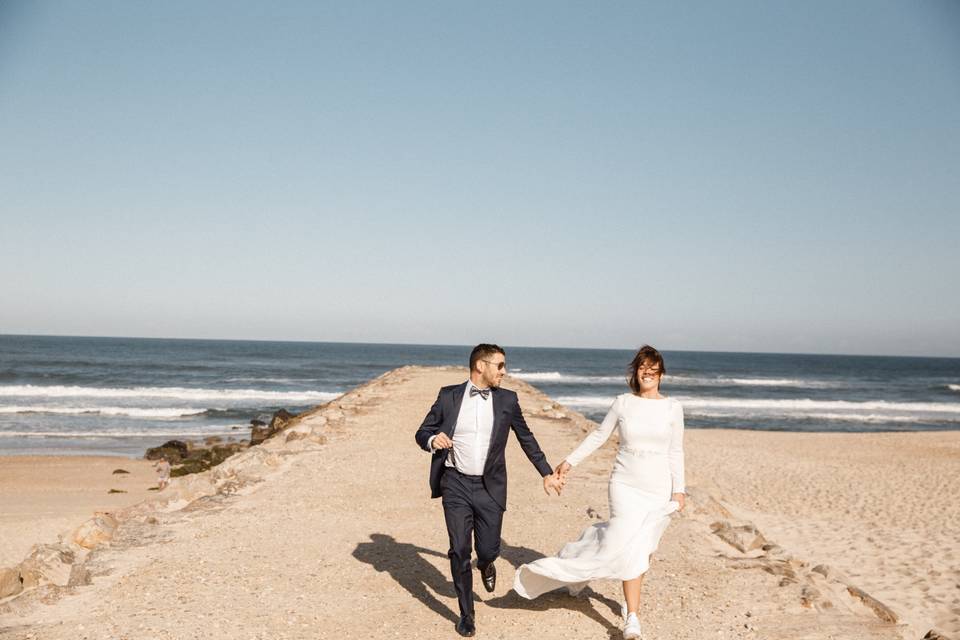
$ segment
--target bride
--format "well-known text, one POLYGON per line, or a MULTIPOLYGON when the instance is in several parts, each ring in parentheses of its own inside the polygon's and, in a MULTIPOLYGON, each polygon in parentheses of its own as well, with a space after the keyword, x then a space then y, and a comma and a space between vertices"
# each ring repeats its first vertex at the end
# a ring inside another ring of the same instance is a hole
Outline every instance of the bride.
POLYGON ((624 638, 642 638, 637 616, 644 573, 648 570, 650 554, 655 550, 673 512, 683 510, 685 502, 683 448, 683 409, 679 402, 659 394, 659 384, 665 369, 661 353, 646 344, 638 352, 629 367, 629 385, 632 392, 619 395, 601 424, 557 467, 556 472, 564 482, 569 471, 606 442, 616 429, 619 436, 619 446, 609 483, 610 520, 586 528, 577 541, 566 544, 555 557, 544 558, 521 566, 515 576, 514 591, 530 600, 554 589, 566 587, 575 595, 594 579, 614 579, 622 581, 626 606, 624 638))

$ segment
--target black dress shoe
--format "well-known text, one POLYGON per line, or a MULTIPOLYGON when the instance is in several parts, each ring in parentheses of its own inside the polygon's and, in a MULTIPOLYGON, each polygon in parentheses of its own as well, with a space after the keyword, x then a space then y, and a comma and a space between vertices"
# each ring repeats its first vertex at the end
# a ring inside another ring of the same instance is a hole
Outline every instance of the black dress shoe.
POLYGON ((461 615, 456 626, 456 630, 459 635, 466 637, 471 637, 475 635, 476 628, 472 616, 461 615))
POLYGON ((495 588, 497 574, 495 565, 492 563, 481 571, 482 582, 487 592, 493 592, 495 588))

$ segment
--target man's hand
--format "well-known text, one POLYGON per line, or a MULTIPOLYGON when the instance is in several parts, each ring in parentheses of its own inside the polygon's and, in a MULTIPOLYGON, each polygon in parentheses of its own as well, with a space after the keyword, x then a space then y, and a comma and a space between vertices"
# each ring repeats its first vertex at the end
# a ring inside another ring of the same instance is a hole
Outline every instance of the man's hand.
POLYGON ((431 444, 431 447, 436 450, 443 449, 449 449, 453 447, 453 441, 446 434, 442 432, 435 436, 431 444))
POLYGON ((543 486, 545 492, 548 496, 552 488, 558 496, 560 496, 565 481, 554 473, 543 477, 543 486))
POLYGON ((672 493, 671 499, 679 504, 678 512, 682 512, 685 507, 685 493, 672 493))

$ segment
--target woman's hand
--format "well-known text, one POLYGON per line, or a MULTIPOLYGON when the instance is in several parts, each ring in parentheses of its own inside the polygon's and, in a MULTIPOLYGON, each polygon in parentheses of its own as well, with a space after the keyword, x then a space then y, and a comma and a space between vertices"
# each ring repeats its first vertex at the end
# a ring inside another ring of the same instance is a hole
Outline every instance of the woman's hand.
POLYGON ((671 497, 672 500, 678 503, 678 511, 682 512, 685 507, 685 493, 673 493, 671 497))
POLYGON ((564 479, 566 475, 573 467, 565 460, 560 463, 555 470, 555 473, 560 477, 564 479))

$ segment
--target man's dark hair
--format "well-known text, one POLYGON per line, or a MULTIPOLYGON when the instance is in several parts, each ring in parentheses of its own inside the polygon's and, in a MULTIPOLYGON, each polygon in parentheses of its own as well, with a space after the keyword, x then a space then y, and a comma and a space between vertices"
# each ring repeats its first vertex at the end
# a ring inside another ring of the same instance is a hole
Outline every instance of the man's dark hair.
POLYGON ((487 358, 495 353, 499 353, 505 356, 505 351, 499 346, 495 344, 487 344, 483 343, 474 347, 470 355, 469 365, 471 373, 475 370, 475 366, 477 361, 487 358))

